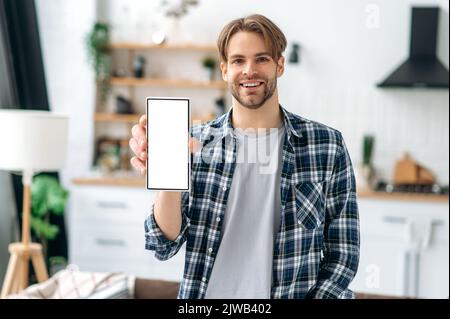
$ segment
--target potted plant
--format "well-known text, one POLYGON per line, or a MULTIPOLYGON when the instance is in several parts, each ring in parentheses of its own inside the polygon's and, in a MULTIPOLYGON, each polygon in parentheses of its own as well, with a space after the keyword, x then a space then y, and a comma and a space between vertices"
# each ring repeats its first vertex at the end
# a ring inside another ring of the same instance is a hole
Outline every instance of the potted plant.
MULTIPOLYGON (((50 265, 52 262, 52 258, 48 258, 48 241, 56 238, 60 231, 58 225, 51 224, 50 219, 50 213, 61 217, 64 213, 68 196, 68 191, 61 186, 56 178, 46 175, 38 175, 33 178, 33 182, 31 188, 32 205, 31 210, 30 226, 35 235, 38 237, 43 247, 44 258, 49 261, 50 265)), ((55 257, 55 260, 61 262, 61 257, 55 257)))
POLYGON ((364 180, 365 187, 371 187, 373 182, 374 176, 374 168, 372 162, 374 143, 375 138, 371 135, 364 135, 363 138, 363 161, 361 169, 364 180))
POLYGON ((189 8, 198 5, 199 0, 162 0, 160 7, 163 11, 165 15, 169 20, 170 26, 166 33, 169 41, 174 43, 178 42, 182 42, 191 36, 185 34, 185 30, 180 27, 180 21, 184 16, 188 14, 189 8))
POLYGON ((207 71, 208 75, 208 80, 211 81, 214 79, 214 73, 216 65, 217 64, 215 59, 211 57, 205 57, 202 62, 203 66, 207 71))
POLYGON ((110 83, 109 79, 110 75, 111 59, 109 55, 109 51, 110 37, 109 32, 110 28, 109 24, 105 23, 96 22, 86 38, 86 45, 89 62, 94 69, 97 87, 97 96, 99 105, 104 105, 110 91, 110 83))

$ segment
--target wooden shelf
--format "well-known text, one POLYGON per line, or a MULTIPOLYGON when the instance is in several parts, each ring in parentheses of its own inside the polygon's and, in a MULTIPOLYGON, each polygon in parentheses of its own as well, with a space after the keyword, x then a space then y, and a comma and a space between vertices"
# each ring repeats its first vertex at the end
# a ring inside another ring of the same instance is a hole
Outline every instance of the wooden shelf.
POLYGON ((138 187, 144 187, 145 189, 146 184, 145 177, 82 177, 80 178, 76 178, 72 180, 73 184, 78 185, 86 185, 107 186, 115 186, 138 187))
POLYGON ((115 86, 168 86, 182 88, 199 88, 222 89, 226 89, 226 83, 222 81, 203 81, 205 82, 197 81, 184 80, 162 79, 143 78, 115 77, 111 77, 111 84, 115 86))
POLYGON ((111 50, 112 49, 140 50, 186 50, 195 51, 218 52, 216 45, 200 44, 193 44, 195 43, 187 44, 164 44, 160 45, 130 42, 117 42, 119 43, 114 43, 110 45, 111 50))
MULTIPOLYGON (((126 114, 104 113, 95 113, 94 118, 95 122, 105 122, 128 123, 137 123, 141 115, 139 114, 126 114)), ((215 119, 216 117, 215 115, 211 113, 212 114, 207 114, 200 116, 193 116, 191 119, 192 122, 206 122, 215 119)))
POLYGON ((105 113, 95 113, 94 118, 96 122, 112 122, 131 123, 138 122, 140 115, 136 114, 125 114, 105 113))

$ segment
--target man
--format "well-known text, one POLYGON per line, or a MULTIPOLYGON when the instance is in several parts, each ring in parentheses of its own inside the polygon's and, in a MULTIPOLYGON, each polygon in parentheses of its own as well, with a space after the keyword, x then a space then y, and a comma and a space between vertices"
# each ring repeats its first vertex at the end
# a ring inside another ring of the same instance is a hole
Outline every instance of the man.
MULTIPOLYGON (((190 193, 158 192, 152 211, 145 222, 146 248, 154 251, 157 259, 166 260, 176 254, 186 241, 185 267, 178 298, 353 298, 355 294, 347 288, 356 273, 359 259, 359 225, 354 176, 350 159, 341 134, 336 130, 293 114, 282 107, 278 102, 277 80, 284 72, 285 59, 282 54, 286 46, 285 36, 275 24, 262 15, 252 15, 231 22, 222 30, 217 42, 221 60, 222 77, 227 82, 232 95, 232 107, 229 112, 210 122, 193 127, 190 147, 193 152, 192 175, 192 189, 190 193), (258 161, 261 150, 269 147, 269 167, 258 161)), ((144 175, 146 157, 145 116, 133 127, 130 145, 136 155, 130 162, 144 175)))

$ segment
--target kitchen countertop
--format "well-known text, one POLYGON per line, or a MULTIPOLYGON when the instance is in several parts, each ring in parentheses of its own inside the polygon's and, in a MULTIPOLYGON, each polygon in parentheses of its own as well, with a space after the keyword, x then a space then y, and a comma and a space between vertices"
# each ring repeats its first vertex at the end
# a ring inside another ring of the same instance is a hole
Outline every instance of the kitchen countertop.
MULTIPOLYGON (((390 200, 412 201, 417 202, 428 202, 449 203, 449 196, 447 195, 426 194, 408 193, 401 193, 397 192, 391 193, 374 191, 369 189, 358 189, 358 198, 365 199, 390 200)), ((141 187, 145 188, 146 185, 145 178, 141 177, 97 177, 77 178, 72 181, 75 185, 110 186, 136 187, 140 188, 141 187)))
POLYGON ((392 200, 410 201, 421 202, 428 202, 449 203, 449 195, 433 194, 411 193, 392 192, 392 193, 371 190, 369 189, 358 189, 358 197, 364 199, 392 200))

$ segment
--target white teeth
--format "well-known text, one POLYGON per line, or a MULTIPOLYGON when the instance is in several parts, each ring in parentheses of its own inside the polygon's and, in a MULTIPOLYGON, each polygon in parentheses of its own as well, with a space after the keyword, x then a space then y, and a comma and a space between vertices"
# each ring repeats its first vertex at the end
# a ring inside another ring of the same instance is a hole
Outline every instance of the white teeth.
POLYGON ((259 83, 246 83, 242 84, 244 87, 255 87, 259 85, 259 83))

